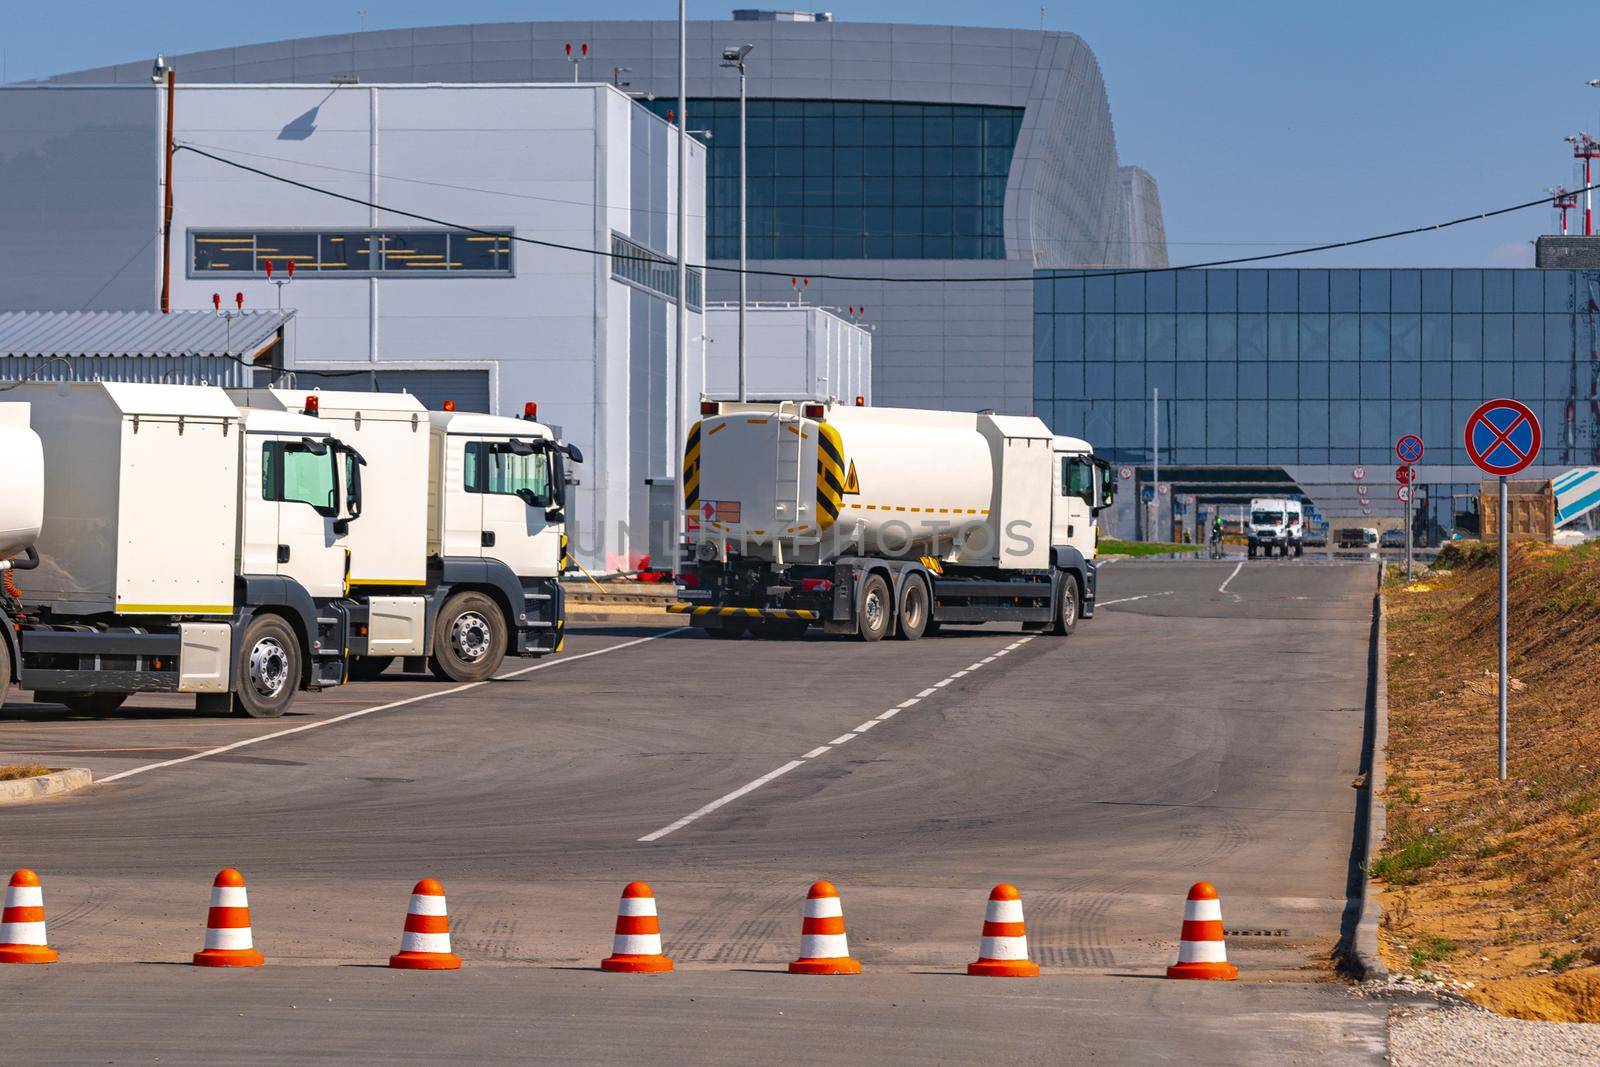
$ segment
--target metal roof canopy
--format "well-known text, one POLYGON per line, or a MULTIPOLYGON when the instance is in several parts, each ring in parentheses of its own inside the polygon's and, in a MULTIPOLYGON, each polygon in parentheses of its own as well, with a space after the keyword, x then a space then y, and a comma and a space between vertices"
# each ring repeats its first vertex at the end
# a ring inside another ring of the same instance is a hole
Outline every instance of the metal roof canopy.
POLYGON ((234 357, 252 363, 283 338, 283 328, 295 311, 257 310, 235 311, 229 317, 213 311, 187 310, 164 314, 152 311, 72 312, 0 312, 0 357, 152 357, 175 356, 234 357))

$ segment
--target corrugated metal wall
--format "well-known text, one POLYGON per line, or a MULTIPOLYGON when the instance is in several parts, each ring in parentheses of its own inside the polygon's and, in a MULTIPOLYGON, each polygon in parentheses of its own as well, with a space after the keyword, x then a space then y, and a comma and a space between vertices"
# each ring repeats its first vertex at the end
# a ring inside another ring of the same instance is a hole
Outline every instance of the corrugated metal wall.
POLYGON ((51 381, 107 381, 197 385, 204 384, 226 387, 250 387, 267 382, 267 370, 247 368, 234 360, 218 356, 44 357, 0 355, 0 381, 34 380, 51 381))

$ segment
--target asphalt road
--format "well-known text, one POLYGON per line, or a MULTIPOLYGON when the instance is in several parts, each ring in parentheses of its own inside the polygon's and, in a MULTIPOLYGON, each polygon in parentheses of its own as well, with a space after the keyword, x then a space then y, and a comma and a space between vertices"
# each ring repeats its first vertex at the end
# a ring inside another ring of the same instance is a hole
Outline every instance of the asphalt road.
POLYGON ((993 1047, 1022 1059, 1380 1062, 1383 1012, 1325 979, 1345 904, 1375 571, 1369 563, 1119 561, 1102 574, 1102 613, 1067 640, 980 627, 914 643, 714 641, 665 627, 597 628, 575 634, 566 653, 514 678, 464 690, 429 680, 388 678, 300 701, 301 714, 270 722, 194 718, 171 700, 139 700, 136 712, 99 723, 13 700, 0 715, 0 760, 29 759, 126 776, 67 798, 4 809, 0 860, 42 872, 58 968, 0 970, 0 986, 20 1021, 65 1057, 213 1055, 224 1038, 241 1057, 286 1058, 298 1051, 479 1056, 532 1048, 547 1058, 618 1058, 655 1048, 717 1061, 813 1052, 857 1058, 957 1058, 993 1047), (167 966, 199 948, 210 876, 227 864, 249 877, 256 940, 270 964, 258 974, 215 976, 167 966), (1252 981, 1226 987, 1155 980, 1174 956, 1185 888, 1202 877, 1221 887, 1231 956, 1252 981), (445 882, 462 974, 441 978, 338 965, 381 963, 397 944, 410 883, 427 874, 445 882), (618 891, 632 878, 654 885, 677 976, 621 980, 588 971, 607 950, 618 891), (1004 983, 949 976, 973 958, 988 887, 1003 879, 1021 886, 1039 981, 1004 983), (801 897, 818 877, 839 884, 861 979, 809 980, 774 973, 796 953, 801 897))

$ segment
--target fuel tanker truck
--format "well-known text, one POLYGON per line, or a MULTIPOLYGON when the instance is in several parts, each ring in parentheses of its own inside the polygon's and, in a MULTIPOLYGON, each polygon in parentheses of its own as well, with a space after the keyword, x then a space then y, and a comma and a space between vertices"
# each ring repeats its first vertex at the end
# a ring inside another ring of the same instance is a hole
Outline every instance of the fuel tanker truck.
POLYGON ((668 608, 714 636, 800 637, 814 623, 831 634, 912 640, 950 624, 1006 622, 1065 635, 1095 607, 1096 514, 1111 503, 1115 479, 1086 441, 1054 435, 1038 417, 873 407, 804 400, 754 403, 707 402, 687 437, 683 481, 690 533, 678 583, 679 601, 668 608))

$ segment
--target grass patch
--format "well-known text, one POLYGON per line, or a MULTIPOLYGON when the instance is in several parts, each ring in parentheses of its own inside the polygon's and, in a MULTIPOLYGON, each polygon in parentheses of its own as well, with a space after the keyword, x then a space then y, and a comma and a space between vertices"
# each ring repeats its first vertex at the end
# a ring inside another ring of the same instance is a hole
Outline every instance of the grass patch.
POLYGON ((1388 832, 1388 846, 1373 864, 1369 872, 1371 876, 1391 885, 1411 885, 1420 880, 1422 873, 1454 852, 1457 845, 1456 839, 1449 834, 1429 833, 1414 827, 1404 820, 1397 820, 1388 832))
POLYGON ((1150 542, 1132 542, 1116 539, 1102 539, 1099 543, 1097 551, 1098 555, 1125 555, 1135 557, 1199 551, 1205 546, 1193 544, 1150 542))
POLYGON ((1450 938, 1429 934, 1422 937, 1416 947, 1412 950, 1410 961, 1414 969, 1423 969, 1427 964, 1448 959, 1460 951, 1461 947, 1459 942, 1450 938))
POLYGON ((27 764, 0 765, 0 781, 8 781, 34 777, 51 773, 51 769, 40 764, 33 763, 27 764))

